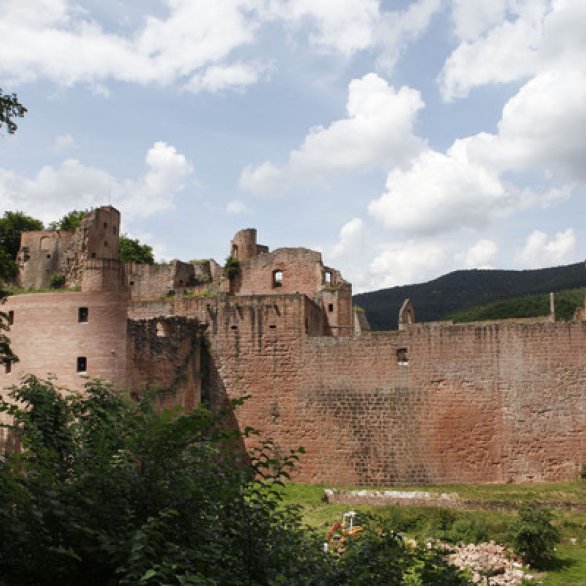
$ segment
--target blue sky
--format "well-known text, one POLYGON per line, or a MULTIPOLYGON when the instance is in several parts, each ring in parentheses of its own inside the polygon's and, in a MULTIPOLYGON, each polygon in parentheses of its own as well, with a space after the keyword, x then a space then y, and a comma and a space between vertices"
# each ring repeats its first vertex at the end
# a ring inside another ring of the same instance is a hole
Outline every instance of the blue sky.
POLYGON ((0 135, 0 209, 22 210, 49 222, 72 210, 111 203, 123 211, 123 231, 153 245, 159 259, 226 258, 231 236, 242 227, 257 227, 260 242, 271 247, 304 246, 321 250, 326 263, 340 269, 359 291, 422 281, 462 267, 531 268, 582 261, 586 247, 584 218, 586 169, 586 4, 583 0, 385 0, 85 0, 0 0, 0 88, 16 92, 29 111, 15 136, 0 135))

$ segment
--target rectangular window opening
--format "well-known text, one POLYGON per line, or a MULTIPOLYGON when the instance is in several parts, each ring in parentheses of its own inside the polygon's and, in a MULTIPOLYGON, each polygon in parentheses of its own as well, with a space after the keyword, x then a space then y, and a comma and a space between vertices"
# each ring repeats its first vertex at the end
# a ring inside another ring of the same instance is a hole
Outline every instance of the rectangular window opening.
POLYGON ((396 355, 397 361, 399 365, 408 365, 408 349, 406 348, 398 348, 396 351, 396 355))
POLYGON ((89 308, 87 307, 79 307, 78 310, 78 322, 88 322, 89 316, 89 308))
POLYGON ((8 325, 10 326, 14 324, 14 311, 12 310, 11 309, 8 313, 8 325))
POLYGON ((334 305, 335 304, 332 303, 328 304, 328 312, 330 312, 330 313, 334 312, 334 305))
POLYGON ((77 372, 79 373, 83 373, 87 372, 87 357, 83 356, 78 356, 77 359, 77 372))
POLYGON ((5 369, 5 374, 10 374, 12 370, 12 362, 10 361, 8 361, 4 363, 5 369))

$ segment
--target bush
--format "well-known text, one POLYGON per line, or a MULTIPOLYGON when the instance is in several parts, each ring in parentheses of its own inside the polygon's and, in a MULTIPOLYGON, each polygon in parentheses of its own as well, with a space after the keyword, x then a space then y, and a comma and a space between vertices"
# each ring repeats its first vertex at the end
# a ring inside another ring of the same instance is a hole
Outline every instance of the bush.
POLYGON ((65 276, 61 274, 55 273, 50 276, 50 288, 55 289, 59 289, 64 287, 65 283, 65 276))
POLYGON ((521 505, 518 518, 511 528, 513 546, 516 552, 523 557, 524 561, 532 566, 541 569, 548 565, 555 557, 555 545, 560 542, 559 532, 552 523, 553 516, 549 508, 532 502, 521 505))
POLYGON ((229 256, 226 260, 224 268, 225 273, 228 278, 231 279, 238 273, 240 264, 236 258, 229 256))

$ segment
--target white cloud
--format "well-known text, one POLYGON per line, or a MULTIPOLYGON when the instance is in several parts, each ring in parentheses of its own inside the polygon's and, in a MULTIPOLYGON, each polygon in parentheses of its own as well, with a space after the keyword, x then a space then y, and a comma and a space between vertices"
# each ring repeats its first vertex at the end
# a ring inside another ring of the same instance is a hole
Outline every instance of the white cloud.
POLYGON ((526 79, 542 72, 564 68, 581 70, 586 56, 586 37, 583 33, 583 24, 586 19, 586 3, 581 0, 507 0, 505 9, 503 1, 484 3, 487 7, 478 11, 475 3, 454 0, 454 12, 458 34, 464 39, 445 62, 440 78, 442 93, 447 100, 466 96, 475 87, 487 84, 502 83, 526 79), (485 33, 478 37, 473 34, 476 29, 485 33))
POLYGON ((202 91, 207 91, 211 93, 217 93, 227 89, 242 89, 248 86, 256 83, 267 67, 261 64, 238 62, 226 65, 215 65, 207 68, 203 73, 194 75, 191 79, 184 87, 194 93, 198 93, 202 91))
POLYGON ((61 135, 57 136, 54 142, 53 146, 53 150, 60 153, 73 149, 77 146, 75 141, 73 137, 69 134, 64 134, 66 135, 61 135))
POLYGON ((31 0, 25 3, 11 0, 0 22, 0 36, 5 47, 0 56, 0 74, 14 83, 46 78, 61 85, 70 85, 81 81, 96 84, 111 79, 147 84, 169 85, 179 80, 190 80, 196 74, 211 80, 221 78, 222 87, 226 88, 232 80, 238 86, 256 81, 256 77, 250 74, 254 65, 246 72, 242 64, 238 74, 234 66, 222 64, 232 51, 253 42, 260 23, 252 19, 254 2, 247 0, 214 0, 213 10, 207 0, 166 0, 168 14, 166 18, 147 16, 141 29, 132 36, 125 37, 105 32, 97 21, 65 0, 31 0), (206 69, 220 64, 224 71, 206 69))
POLYGON ((357 253, 361 253, 364 246, 365 226, 363 220, 359 218, 353 218, 341 227, 338 240, 329 252, 329 256, 334 259, 338 258, 351 256, 357 253))
POLYGON ((563 232, 556 233, 555 237, 549 240, 547 234, 538 230, 533 231, 528 237, 525 245, 523 249, 516 254, 516 261, 522 268, 536 268, 545 267, 553 265, 561 265, 570 262, 576 246, 576 241, 574 232, 572 228, 569 228, 563 232))
POLYGON ((420 0, 411 4, 404 11, 388 12, 382 14, 376 33, 377 43, 381 51, 378 61, 378 66, 386 72, 391 72, 408 44, 419 38, 428 28, 432 17, 441 7, 441 0, 420 0))
POLYGON ((376 74, 371 73, 350 82, 347 106, 348 117, 334 122, 325 128, 321 126, 311 129, 300 148, 291 152, 288 163, 282 167, 277 167, 268 161, 255 168, 249 167, 244 169, 240 179, 240 187, 257 195, 266 195, 273 192, 275 188, 330 175, 337 175, 341 172, 356 172, 367 171, 376 167, 387 168, 405 163, 424 147, 424 143, 413 134, 413 127, 417 112, 424 104, 418 91, 405 87, 396 90, 376 74))
POLYGON ((466 268, 493 268, 491 264, 495 257, 498 251, 498 247, 495 242, 487 239, 480 239, 463 253, 457 254, 456 259, 466 268))
POLYGON ((238 200, 232 200, 227 203, 226 208, 226 213, 233 215, 238 215, 246 212, 247 208, 244 203, 238 200))
POLYGON ((438 267, 443 264, 446 258, 446 248, 440 242, 420 240, 409 240, 383 245, 383 249, 370 264, 370 271, 374 277, 371 282, 373 286, 379 288, 422 282, 438 274, 438 267))
POLYGON ((455 146, 445 154, 430 150, 421 153, 407 170, 394 169, 388 176, 386 190, 380 198, 371 202, 368 209, 370 214, 387 227, 404 231, 429 234, 443 232, 465 227, 477 228, 486 225, 495 214, 501 214, 510 209, 513 203, 511 197, 496 174, 489 169, 469 160, 464 150, 455 146))
POLYGON ((86 209, 110 202, 122 211, 126 220, 150 216, 173 207, 174 195, 183 189, 185 181, 193 172, 191 163, 173 147, 163 142, 157 142, 148 151, 146 157, 147 171, 143 177, 136 179, 117 179, 106 171, 86 165, 75 159, 66 159, 59 167, 45 166, 31 179, 0 168, 0 209, 25 209, 29 214, 46 222, 57 219, 73 209, 86 209))
POLYGON ((321 0, 317 2, 313 0, 273 0, 269 2, 264 16, 271 19, 279 19, 289 23, 293 28, 309 27, 309 42, 321 50, 329 52, 337 52, 347 55, 372 47, 376 25, 380 17, 379 4, 378 0, 321 0))

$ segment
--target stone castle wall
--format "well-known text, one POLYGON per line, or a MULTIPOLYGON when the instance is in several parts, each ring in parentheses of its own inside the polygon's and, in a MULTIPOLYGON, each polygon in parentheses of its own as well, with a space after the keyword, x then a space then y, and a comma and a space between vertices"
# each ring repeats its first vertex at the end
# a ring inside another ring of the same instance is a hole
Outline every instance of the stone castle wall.
POLYGON ((300 302, 292 300, 270 319, 265 309, 239 311, 225 306, 211 322, 212 358, 217 374, 211 393, 230 398, 251 395, 237 413, 241 428, 251 425, 276 441, 284 451, 301 446, 307 450, 295 477, 301 481, 358 485, 576 479, 586 458, 586 398, 586 322, 519 324, 512 322, 457 325, 415 325, 401 332, 365 335, 359 338, 308 337, 302 326, 305 313, 300 302))

